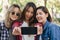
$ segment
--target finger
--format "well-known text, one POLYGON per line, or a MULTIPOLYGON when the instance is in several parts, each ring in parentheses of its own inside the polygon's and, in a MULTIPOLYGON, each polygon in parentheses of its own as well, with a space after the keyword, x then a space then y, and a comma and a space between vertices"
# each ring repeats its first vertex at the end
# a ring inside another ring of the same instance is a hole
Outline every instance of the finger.
POLYGON ((21 35, 21 28, 19 27, 18 26, 18 30, 21 35))

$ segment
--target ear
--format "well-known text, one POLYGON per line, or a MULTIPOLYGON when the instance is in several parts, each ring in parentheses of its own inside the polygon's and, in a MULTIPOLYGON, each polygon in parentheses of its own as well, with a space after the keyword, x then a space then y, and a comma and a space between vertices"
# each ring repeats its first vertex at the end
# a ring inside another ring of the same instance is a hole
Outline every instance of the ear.
POLYGON ((48 13, 46 13, 46 17, 48 17, 48 13))

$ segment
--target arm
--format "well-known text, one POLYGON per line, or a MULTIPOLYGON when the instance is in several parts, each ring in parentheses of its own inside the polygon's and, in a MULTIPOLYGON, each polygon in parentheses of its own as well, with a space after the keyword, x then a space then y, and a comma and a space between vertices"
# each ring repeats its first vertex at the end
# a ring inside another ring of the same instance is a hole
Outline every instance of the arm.
POLYGON ((13 30, 12 34, 15 35, 20 35, 21 33, 20 24, 21 26, 20 22, 14 22, 12 27, 13 29, 13 30))

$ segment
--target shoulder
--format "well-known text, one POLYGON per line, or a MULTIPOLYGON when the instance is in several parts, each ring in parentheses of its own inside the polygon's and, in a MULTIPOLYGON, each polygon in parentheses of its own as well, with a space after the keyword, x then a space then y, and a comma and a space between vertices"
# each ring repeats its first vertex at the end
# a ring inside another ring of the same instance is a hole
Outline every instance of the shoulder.
POLYGON ((48 27, 49 27, 48 30, 52 33, 58 33, 60 29, 59 26, 60 28, 60 26, 56 25, 58 24, 50 23, 48 27))
POLYGON ((16 21, 14 21, 12 25, 13 27, 18 26, 19 26, 23 23, 22 22, 16 21))
POLYGON ((51 22, 48 26, 51 28, 56 28, 60 27, 60 26, 56 24, 51 22))
POLYGON ((49 24, 49 29, 48 30, 49 30, 48 32, 49 32, 49 33, 51 37, 54 37, 58 39, 60 37, 60 26, 54 23, 49 24), (58 38, 57 38, 58 37, 58 38))

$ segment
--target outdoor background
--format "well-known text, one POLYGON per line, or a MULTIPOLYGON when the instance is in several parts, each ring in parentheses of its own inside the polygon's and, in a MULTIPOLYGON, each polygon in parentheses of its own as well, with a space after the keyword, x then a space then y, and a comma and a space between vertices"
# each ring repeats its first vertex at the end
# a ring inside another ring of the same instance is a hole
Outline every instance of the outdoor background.
POLYGON ((5 17, 6 10, 8 9, 11 4, 18 4, 20 7, 22 11, 27 2, 34 2, 38 8, 39 5, 40 6, 46 6, 48 9, 50 13, 54 23, 57 23, 55 24, 60 25, 60 0, 0 0, 0 20, 3 20, 5 17))

